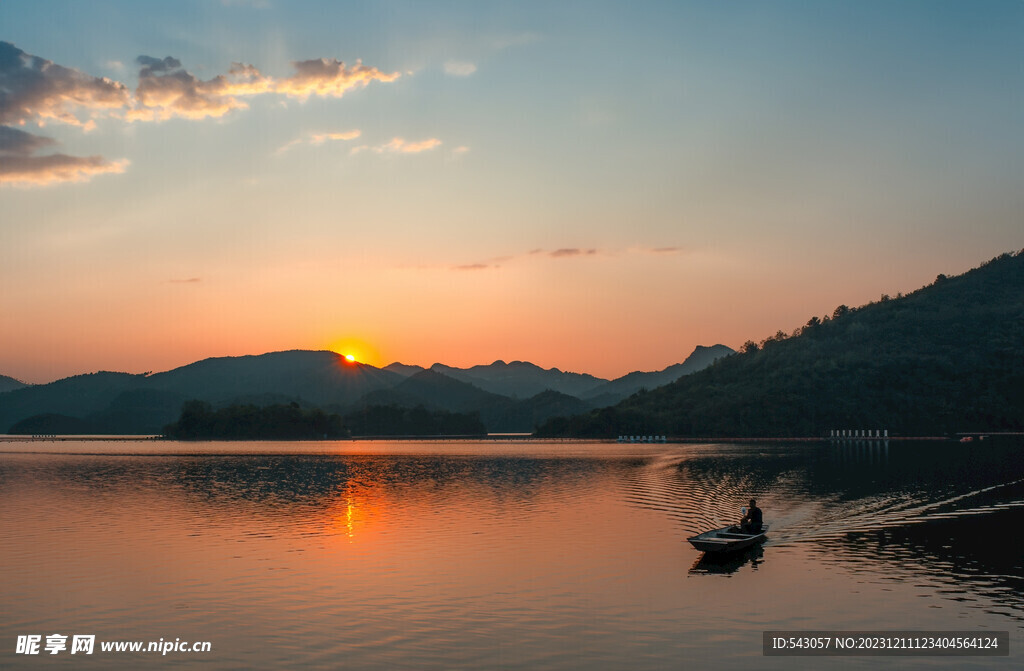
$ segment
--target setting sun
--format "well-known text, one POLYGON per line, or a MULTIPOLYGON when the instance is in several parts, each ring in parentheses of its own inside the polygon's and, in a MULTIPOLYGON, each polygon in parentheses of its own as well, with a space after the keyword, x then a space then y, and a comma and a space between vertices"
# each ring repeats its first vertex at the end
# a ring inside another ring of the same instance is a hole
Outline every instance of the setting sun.
POLYGON ((351 364, 357 363, 378 366, 388 362, 382 362, 378 350, 365 340, 357 337, 350 336, 331 340, 325 348, 338 354, 343 362, 351 364))

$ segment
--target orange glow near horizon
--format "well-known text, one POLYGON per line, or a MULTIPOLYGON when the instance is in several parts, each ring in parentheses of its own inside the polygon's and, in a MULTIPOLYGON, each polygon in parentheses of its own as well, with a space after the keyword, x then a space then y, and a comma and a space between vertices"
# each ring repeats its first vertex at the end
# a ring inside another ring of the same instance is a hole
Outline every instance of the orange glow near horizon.
POLYGON ((882 3, 810 13, 766 8, 780 30, 761 30, 722 12, 673 2, 645 12, 618 2, 592 21, 593 11, 502 11, 485 2, 411 12, 373 2, 355 17, 343 3, 321 3, 316 12, 275 12, 272 49, 261 21, 239 23, 239 9, 184 14, 169 4, 113 1, 51 26, 45 3, 0 2, 5 78, 0 130, 0 375, 36 385, 100 371, 161 373, 204 360, 298 350, 336 353, 334 366, 445 365, 462 368, 514 360, 609 379, 681 363, 698 345, 741 347, 849 307, 909 292, 1023 246, 1019 214, 1024 210, 1024 115, 1009 113, 1024 92, 1019 70, 1024 3, 988 3, 982 21, 962 21, 963 10, 936 11, 921 31, 886 30, 865 41, 863 31, 914 20, 915 11, 882 3), (124 10, 195 39, 107 30, 125 20, 124 10), (631 56, 594 69, 579 63, 605 62, 609 42, 631 56), (139 54, 160 54, 160 67, 131 62, 139 54), (466 21, 492 37, 449 28, 466 21))
POLYGON ((362 363, 376 366, 387 365, 380 361, 380 356, 377 349, 362 339, 351 337, 347 337, 332 342, 328 349, 342 356, 347 363, 362 363))

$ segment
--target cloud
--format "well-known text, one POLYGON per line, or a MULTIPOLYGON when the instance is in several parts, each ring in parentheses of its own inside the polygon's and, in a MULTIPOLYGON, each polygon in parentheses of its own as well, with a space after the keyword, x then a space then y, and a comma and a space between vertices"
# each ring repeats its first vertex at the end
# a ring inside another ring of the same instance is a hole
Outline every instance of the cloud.
POLYGON ((501 268, 501 264, 515 260, 515 256, 506 255, 493 257, 482 262, 468 264, 456 265, 451 267, 452 270, 465 271, 492 269, 496 269, 501 268))
POLYGON ((530 258, 553 259, 557 260, 597 256, 614 257, 622 253, 666 256, 688 253, 687 249, 683 247, 661 247, 657 248, 634 246, 626 249, 606 249, 602 250, 597 248, 560 248, 552 250, 547 250, 543 248, 534 248, 520 254, 508 256, 492 257, 483 263, 460 266, 453 266, 454 269, 476 269, 488 267, 497 267, 506 262, 515 262, 530 258))
POLYGON ((564 248, 563 248, 548 252, 548 256, 555 258, 571 257, 585 255, 593 255, 597 253, 596 249, 564 248))
POLYGON ((138 86, 135 93, 136 106, 125 114, 128 120, 160 121, 176 117, 195 119, 223 116, 233 110, 248 108, 247 104, 235 96, 252 95, 270 92, 273 88, 273 80, 262 75, 254 66, 241 63, 233 63, 227 75, 219 75, 207 81, 201 80, 183 68, 177 59, 169 56, 161 59, 143 55, 136 59, 140 66, 138 86))
POLYGON ((409 154, 419 153, 433 149, 442 144, 441 140, 435 138, 431 138, 417 142, 409 142, 399 137, 395 137, 389 142, 383 145, 377 146, 361 145, 352 149, 350 153, 355 154, 368 150, 380 154, 388 153, 409 154))
POLYGON ((361 136, 361 131, 357 129, 342 132, 312 133, 289 142, 278 149, 276 153, 281 154, 298 145, 305 144, 316 146, 324 144, 329 141, 346 141, 355 139, 361 136))
POLYGON ((0 126, 0 155, 6 159, 9 156, 24 156, 34 154, 38 149, 58 144, 52 138, 34 135, 21 130, 5 126, 0 126))
POLYGON ((0 125, 0 178, 0 185, 37 186, 69 181, 76 182, 86 181, 96 174, 123 172, 128 161, 111 161, 99 156, 78 157, 60 153, 38 155, 39 151, 56 146, 56 140, 14 128, 8 124, 22 125, 32 120, 42 127, 49 119, 90 130, 96 125, 92 118, 126 106, 131 95, 124 85, 105 78, 92 77, 81 72, 26 53, 9 42, 0 42, 0 125))
POLYGON ((311 95, 341 97, 351 89, 365 87, 372 81, 392 82, 401 76, 399 72, 383 73, 377 68, 364 66, 360 59, 349 69, 344 62, 332 58, 327 58, 292 62, 297 74, 275 83, 274 92, 304 100, 311 95))
POLYGON ((688 254, 692 252, 691 248, 678 246, 650 247, 639 245, 633 245, 622 251, 629 254, 636 254, 662 256, 666 256, 688 254))
POLYGON ((444 69, 445 73, 452 76, 463 77, 469 76, 476 72, 477 66, 471 62, 449 60, 444 65, 444 69))
POLYGON ((309 143, 315 145, 319 145, 324 143, 329 140, 342 140, 342 141, 355 139, 361 136, 361 131, 357 129, 351 131, 317 134, 313 134, 310 136, 309 143))
POLYGON ((27 121, 35 121, 40 125, 52 120, 89 129, 94 126, 91 117, 126 107, 131 96, 125 85, 107 78, 93 77, 71 68, 67 68, 25 52, 8 42, 0 41, 0 124, 23 124, 27 121), (84 112, 89 119, 84 121, 79 117, 84 112))
POLYGON ((687 248, 674 246, 657 248, 636 246, 623 249, 574 248, 560 248, 549 250, 542 248, 534 248, 518 254, 503 256, 495 256, 477 263, 443 266, 453 270, 480 270, 492 268, 500 268, 507 264, 514 266, 518 263, 530 259, 551 260, 552 263, 566 259, 589 257, 614 258, 621 254, 636 255, 652 255, 665 256, 687 254, 692 253, 687 248))
MULTIPOLYGON (((78 157, 60 153, 37 155, 40 151, 58 144, 51 138, 34 135, 12 127, 34 122, 41 126, 56 121, 92 130, 98 117, 115 117, 130 121, 161 121, 177 117, 191 119, 217 118, 247 106, 244 97, 268 94, 281 95, 305 100, 310 95, 339 97, 353 88, 365 87, 370 81, 395 81, 400 73, 386 73, 357 61, 352 68, 335 59, 319 59, 294 62, 295 74, 280 81, 262 74, 254 65, 233 62, 228 72, 204 81, 185 69, 177 58, 141 55, 135 60, 139 67, 138 85, 133 95, 125 84, 103 77, 95 77, 27 53, 7 41, 0 42, 0 184, 41 185, 67 181, 85 181, 98 174, 123 172, 129 161, 97 156, 78 157)), ((441 144, 436 138, 413 144, 396 137, 390 144, 373 149, 378 152, 417 153, 441 144)), ((312 134, 303 140, 315 145, 330 141, 355 139, 360 131, 312 134)), ((120 61, 107 61, 107 68, 121 68, 120 61)))
POLYGON ((596 248, 561 248, 549 251, 542 248, 535 248, 523 253, 512 255, 496 256, 474 263, 446 265, 427 267, 420 267, 425 270, 447 269, 453 271, 473 271, 502 268, 507 264, 513 267, 518 263, 530 258, 549 259, 561 260, 571 258, 596 256, 603 253, 596 248))
MULTIPOLYGON (((133 96, 124 84, 107 78, 91 76, 26 53, 9 42, 0 41, 0 124, 22 124, 31 119, 41 124, 50 119, 91 129, 94 125, 92 118, 102 114, 121 113, 129 121, 160 121, 176 117, 199 119, 222 116, 234 110, 248 107, 242 97, 266 94, 276 94, 304 100, 310 96, 341 97, 350 90, 367 86, 372 81, 392 82, 400 76, 399 72, 387 73, 358 61, 351 67, 333 57, 292 62, 296 73, 282 80, 263 75, 254 65, 235 62, 226 73, 204 81, 184 68, 178 58, 141 55, 135 60, 139 67, 138 84, 133 96)), ((122 67, 121 61, 108 61, 108 67, 122 67)))
POLYGON ((3 156, 0 160, 0 184, 7 184, 17 186, 39 186, 62 182, 78 182, 87 181, 96 175, 107 173, 122 173, 128 164, 127 160, 110 161, 100 156, 78 157, 60 154, 41 156, 3 156))
POLYGON ((86 181, 96 174, 123 172, 128 161, 109 161, 100 156, 76 157, 60 153, 40 156, 35 155, 39 150, 55 146, 57 142, 51 138, 32 134, 15 128, 0 125, 0 185, 27 186, 38 186, 67 181, 77 182, 86 181))
POLYGON ((190 277, 192 278, 176 279, 170 279, 168 283, 181 284, 189 284, 198 283, 202 282, 202 278, 198 277, 190 277))
POLYGON ((406 142, 403 138, 395 137, 387 144, 380 148, 382 151, 407 154, 410 153, 418 153, 430 150, 442 144, 440 140, 436 138, 432 138, 417 142, 406 142))
POLYGON ((366 87, 373 80, 392 82, 400 76, 398 72, 387 74, 374 67, 364 66, 360 60, 350 68, 336 59, 317 59, 293 62, 296 73, 290 77, 278 80, 262 74, 254 65, 234 62, 227 75, 219 75, 205 82, 181 67, 180 61, 170 56, 160 59, 143 55, 136 59, 141 68, 135 97, 138 105, 125 115, 130 120, 160 121, 175 117, 194 119, 221 117, 234 110, 247 108, 248 104, 239 97, 273 93, 303 100, 312 95, 341 98, 350 89, 366 87))

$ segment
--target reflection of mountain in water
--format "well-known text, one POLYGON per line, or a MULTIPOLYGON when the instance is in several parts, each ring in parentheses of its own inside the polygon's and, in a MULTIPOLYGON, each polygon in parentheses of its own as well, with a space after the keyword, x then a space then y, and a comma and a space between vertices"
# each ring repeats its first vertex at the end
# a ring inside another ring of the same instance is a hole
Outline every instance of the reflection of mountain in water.
MULTIPOLYGON (((328 509, 354 488, 374 491, 413 505, 428 505, 469 488, 483 494, 485 499, 527 502, 543 492, 549 499, 584 494, 579 490, 591 487, 599 472, 609 468, 609 463, 585 458, 488 457, 404 455, 400 457, 372 455, 206 455, 187 455, 135 457, 115 457, 104 455, 76 455, 75 468, 60 467, 56 462, 34 472, 33 476, 55 488, 114 493, 142 489, 162 494, 177 493, 196 503, 206 503, 218 511, 259 508, 259 514, 291 515, 297 506, 328 509)), ((0 463, 0 487, 6 483, 5 470, 0 463)))
POLYGON ((481 458, 436 456, 406 456, 399 458, 373 456, 294 455, 228 457, 215 459, 201 458, 180 461, 175 478, 185 489, 204 497, 247 501, 270 507, 299 503, 328 505, 347 487, 355 485, 400 493, 407 499, 425 491, 442 492, 449 488, 474 486, 487 488, 495 496, 528 498, 542 488, 563 488, 582 481, 597 465, 595 461, 580 459, 542 459, 507 457, 481 458))
POLYGON ((885 571, 908 578, 938 580, 949 598, 970 599, 969 593, 982 593, 1024 616, 1024 549, 1009 536, 1024 523, 1024 461, 1019 458, 1020 445, 988 441, 968 446, 956 443, 753 446, 691 446, 650 461, 632 473, 626 498, 635 505, 658 510, 675 519, 686 536, 734 521, 749 496, 755 496, 773 528, 767 546, 799 545, 821 552, 824 561, 837 561, 872 572, 885 571))

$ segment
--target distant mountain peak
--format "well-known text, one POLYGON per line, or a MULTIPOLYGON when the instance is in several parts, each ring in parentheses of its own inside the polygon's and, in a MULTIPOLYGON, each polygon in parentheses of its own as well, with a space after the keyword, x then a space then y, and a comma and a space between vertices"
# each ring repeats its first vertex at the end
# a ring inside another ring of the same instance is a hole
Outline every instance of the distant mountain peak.
POLYGON ((421 366, 404 364, 400 362, 394 362, 381 369, 405 377, 409 377, 425 369, 421 366))
POLYGON ((698 345, 683 362, 674 364, 660 371, 635 371, 602 385, 596 387, 585 394, 584 398, 607 404, 615 403, 642 389, 653 389, 673 382, 684 376, 709 366, 720 358, 734 353, 733 349, 721 344, 710 346, 698 345))
POLYGON ((31 386, 23 382, 12 377, 0 375, 0 392, 4 392, 26 387, 31 386))

